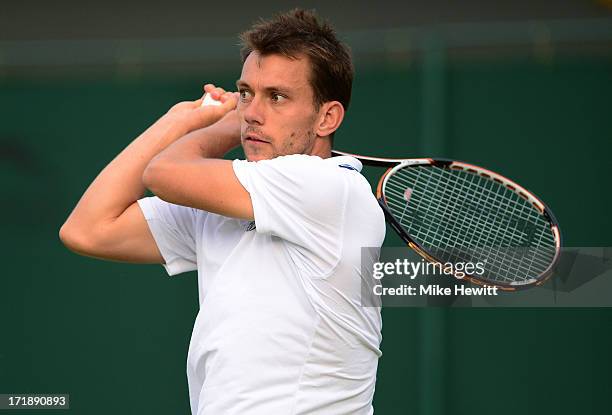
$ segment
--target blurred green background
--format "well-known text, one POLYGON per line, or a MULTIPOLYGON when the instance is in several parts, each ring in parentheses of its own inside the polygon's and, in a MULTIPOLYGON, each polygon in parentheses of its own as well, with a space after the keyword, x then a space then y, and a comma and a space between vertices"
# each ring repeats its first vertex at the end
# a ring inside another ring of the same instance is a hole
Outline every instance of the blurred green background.
MULTIPOLYGON (((198 98, 202 84, 212 81, 230 89, 241 71, 234 37, 176 37, 124 43, 120 58, 104 57, 117 46, 117 39, 73 41, 57 38, 40 43, 44 33, 21 39, 15 33, 0 40, 0 143, 2 247, 6 260, 0 283, 0 393, 70 393, 72 414, 189 413, 185 367, 188 344, 197 309, 197 282, 195 272, 168 279, 161 266, 104 262, 74 255, 62 246, 57 235, 60 226, 96 174, 135 137, 177 101, 198 98), (203 43, 202 51, 172 55, 173 45, 203 43), (206 57, 206 45, 217 48, 206 57)), ((582 20, 516 20, 513 24, 492 22, 439 24, 409 21, 407 26, 394 26, 386 20, 339 31, 354 49, 357 71, 351 107, 334 143, 338 149, 379 156, 441 156, 469 161, 501 172, 535 192, 550 206, 560 222, 565 246, 610 246, 612 232, 610 182, 612 175, 612 22, 604 6, 582 20)), ((612 367, 609 309, 385 309, 382 351, 375 400, 375 414, 538 414, 610 413, 612 385, 608 376, 612 367)), ((374 186, 380 170, 366 169, 365 173, 374 186)), ((390 229, 386 245, 400 245, 390 229)), ((352 14, 367 16, 366 9, 352 14)))

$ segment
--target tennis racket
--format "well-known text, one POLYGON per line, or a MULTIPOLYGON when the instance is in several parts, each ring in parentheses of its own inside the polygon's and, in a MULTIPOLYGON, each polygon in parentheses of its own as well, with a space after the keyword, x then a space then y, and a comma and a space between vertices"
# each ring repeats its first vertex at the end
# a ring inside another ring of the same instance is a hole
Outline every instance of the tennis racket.
POLYGON ((559 225, 549 208, 534 194, 502 175, 468 163, 452 160, 426 158, 408 159, 390 159, 362 156, 333 150, 332 155, 355 157, 365 165, 388 168, 378 182, 376 196, 384 212, 387 222, 409 247, 426 260, 447 267, 451 264, 472 262, 485 264, 479 275, 475 273, 455 277, 466 279, 476 284, 495 286, 505 290, 515 290, 543 284, 551 274, 560 254, 561 240, 559 225))

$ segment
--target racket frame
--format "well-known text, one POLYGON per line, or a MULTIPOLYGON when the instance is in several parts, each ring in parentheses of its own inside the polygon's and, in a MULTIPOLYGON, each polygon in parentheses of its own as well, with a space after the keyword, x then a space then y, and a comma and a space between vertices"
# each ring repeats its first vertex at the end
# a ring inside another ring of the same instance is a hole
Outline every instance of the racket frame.
POLYGON ((408 167, 427 165, 465 171, 495 182, 502 185, 528 202, 550 223, 552 233, 555 240, 555 254, 548 267, 536 277, 531 279, 526 282, 505 284, 500 282, 485 281, 473 275, 465 274, 462 278, 453 273, 456 279, 467 280, 477 285, 496 286, 505 291, 514 291, 544 284, 552 274, 553 269, 559 258, 562 241, 559 225, 551 210, 533 193, 504 176, 487 169, 468 163, 455 160, 436 158, 392 159, 364 156, 333 150, 332 154, 342 156, 348 156, 356 158, 366 165, 377 167, 387 167, 386 171, 379 180, 376 190, 376 198, 384 213, 386 221, 393 229, 408 245, 414 251, 430 263, 444 265, 443 263, 432 255, 413 238, 408 233, 392 214, 386 202, 385 195, 385 187, 388 180, 396 171, 408 167))

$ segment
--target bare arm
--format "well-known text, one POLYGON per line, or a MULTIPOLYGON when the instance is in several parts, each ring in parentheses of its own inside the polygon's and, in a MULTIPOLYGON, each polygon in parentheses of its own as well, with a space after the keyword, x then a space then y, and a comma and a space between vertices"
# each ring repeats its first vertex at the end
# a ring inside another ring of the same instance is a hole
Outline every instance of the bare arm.
POLYGON ((240 122, 236 111, 232 111, 217 123, 202 131, 201 135, 188 135, 178 140, 163 151, 150 162, 143 175, 143 182, 152 192, 165 201, 172 203, 204 210, 226 216, 252 220, 254 215, 250 195, 240 183, 235 175, 231 161, 217 159, 222 155, 210 151, 210 142, 239 144, 240 138, 240 122))
MULTIPOLYGON (((176 105, 130 144, 106 166, 88 188, 60 230, 60 238, 68 248, 80 254, 105 259, 145 263, 162 263, 163 259, 150 232, 146 221, 136 201, 144 196, 145 188, 142 182, 143 172, 150 161, 167 147, 184 135, 198 136, 204 134, 205 128, 213 124, 234 107, 234 102, 228 101, 225 96, 225 105, 217 107, 200 107, 201 100, 180 103, 176 105)), ((210 146, 211 156, 220 157, 219 152, 228 150, 211 141, 210 146)), ((222 94, 218 91, 213 94, 218 97, 222 94)))

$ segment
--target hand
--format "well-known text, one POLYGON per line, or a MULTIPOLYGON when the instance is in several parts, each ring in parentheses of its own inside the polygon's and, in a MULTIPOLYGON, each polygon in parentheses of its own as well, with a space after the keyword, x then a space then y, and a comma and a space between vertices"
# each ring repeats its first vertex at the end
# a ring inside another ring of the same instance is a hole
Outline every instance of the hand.
POLYGON ((178 120, 185 128, 185 133, 210 126, 218 121, 231 111, 235 109, 238 101, 238 93, 231 92, 227 92, 222 88, 217 87, 213 84, 205 84, 204 91, 212 96, 212 98, 220 101, 223 105, 215 106, 208 106, 202 107, 203 97, 195 101, 189 101, 181 102, 175 105, 168 111, 168 115, 178 120))

